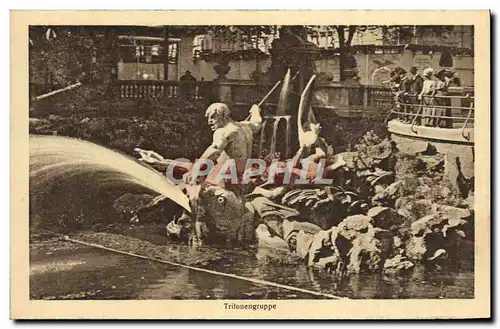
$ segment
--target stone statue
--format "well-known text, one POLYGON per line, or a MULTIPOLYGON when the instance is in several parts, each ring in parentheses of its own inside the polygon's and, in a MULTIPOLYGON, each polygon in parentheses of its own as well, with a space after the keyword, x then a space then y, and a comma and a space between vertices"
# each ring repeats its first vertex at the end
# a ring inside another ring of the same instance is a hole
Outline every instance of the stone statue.
MULTIPOLYGON (((252 153, 253 135, 261 130, 262 123, 261 110, 259 106, 253 105, 250 110, 250 117, 248 121, 237 122, 232 119, 229 107, 223 103, 214 103, 207 108, 205 115, 207 122, 213 133, 213 139, 211 144, 199 158, 211 160, 215 165, 223 165, 225 161, 232 159, 236 161, 239 176, 243 173, 244 166, 252 153)), ((184 177, 186 183, 194 183, 197 181, 192 179, 192 169, 184 177)))

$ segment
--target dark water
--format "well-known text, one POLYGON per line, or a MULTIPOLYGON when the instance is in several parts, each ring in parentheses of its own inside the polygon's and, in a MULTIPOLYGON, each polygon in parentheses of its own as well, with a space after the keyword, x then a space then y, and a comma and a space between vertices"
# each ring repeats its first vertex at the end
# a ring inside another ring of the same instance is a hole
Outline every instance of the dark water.
MULTIPOLYGON (((30 294, 32 299, 312 299, 323 298, 314 295, 267 286, 191 270, 86 247, 53 241, 52 245, 39 248, 33 247, 31 253, 30 294)), ((415 268, 411 273, 403 276, 369 275, 355 275, 339 280, 321 271, 308 269, 304 265, 296 263, 285 263, 270 259, 255 249, 228 251, 225 257, 200 265, 202 267, 243 276, 262 279, 315 291, 319 291, 344 297, 360 299, 419 298, 474 298, 474 283, 472 263, 467 261, 461 268, 453 270, 439 270, 427 271, 420 267, 415 268)))
POLYGON ((200 272, 118 254, 86 247, 72 247, 49 252, 31 252, 30 287, 30 299, 37 299, 197 299, 284 299, 311 298, 308 294, 292 292, 282 289, 258 285, 235 279, 200 272))

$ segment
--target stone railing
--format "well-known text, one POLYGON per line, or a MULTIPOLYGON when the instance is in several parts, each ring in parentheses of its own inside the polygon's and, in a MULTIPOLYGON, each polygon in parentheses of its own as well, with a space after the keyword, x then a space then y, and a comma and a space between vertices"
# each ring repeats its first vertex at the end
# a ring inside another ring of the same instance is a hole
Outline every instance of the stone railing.
MULTIPOLYGON (((338 84, 321 84, 314 87, 313 108, 336 111, 339 115, 346 116, 358 116, 366 112, 390 108, 393 103, 393 96, 390 89, 378 86, 369 86, 359 85, 349 86, 338 84)), ((272 85, 258 85, 250 81, 244 81, 224 80, 226 81, 214 82, 216 93, 221 101, 238 106, 249 106, 260 101, 265 94, 272 88, 272 85)), ((278 101, 279 95, 279 88, 265 101, 265 106, 270 107, 275 107, 278 101)))
POLYGON ((113 92, 116 97, 121 98, 155 98, 165 97, 171 99, 182 98, 196 100, 202 100, 210 96, 213 90, 212 82, 198 82, 176 81, 154 80, 117 80, 113 82, 113 92))
MULTIPOLYGON (((137 99, 152 97, 165 97, 169 99, 176 99, 181 98, 193 100, 220 101, 237 108, 245 108, 257 103, 271 90, 273 84, 258 84, 252 81, 240 80, 224 80, 205 82, 196 82, 192 83, 179 81, 145 80, 118 80, 113 83, 113 92, 116 98, 137 99)), ((379 86, 331 84, 320 84, 314 87, 313 108, 320 110, 328 110, 335 111, 339 116, 352 117, 361 116, 365 113, 390 108, 394 102, 390 89, 379 86)), ((277 88, 268 98, 263 106, 273 111, 277 105, 281 88, 277 88)))

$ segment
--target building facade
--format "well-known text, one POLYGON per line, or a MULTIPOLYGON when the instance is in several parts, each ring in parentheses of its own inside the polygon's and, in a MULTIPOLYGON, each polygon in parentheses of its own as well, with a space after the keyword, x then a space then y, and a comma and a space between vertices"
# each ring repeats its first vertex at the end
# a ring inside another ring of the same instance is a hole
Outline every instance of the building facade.
MULTIPOLYGON (((472 26, 452 26, 440 31, 424 26, 407 27, 408 31, 401 28, 398 33, 388 34, 385 27, 374 28, 356 33, 352 40, 351 50, 356 60, 359 82, 368 85, 380 85, 387 79, 391 69, 398 66, 408 69, 414 66, 420 69, 431 67, 435 69, 446 67, 453 69, 460 77, 463 85, 474 86, 474 32, 472 26)), ((279 33, 262 36, 245 41, 232 41, 209 34, 169 38, 168 55, 168 80, 178 80, 188 71, 198 80, 212 81, 219 76, 214 69, 220 56, 227 58, 230 69, 226 76, 230 80, 251 80, 255 72, 266 72, 271 64, 270 52, 273 40, 279 37, 279 33)), ((120 36, 120 58, 118 64, 118 80, 164 80, 164 50, 162 37, 120 36)), ((339 74, 338 38, 335 31, 326 27, 308 35, 308 41, 315 43, 321 50, 321 57, 316 62, 316 71, 330 81, 339 81, 339 74)))

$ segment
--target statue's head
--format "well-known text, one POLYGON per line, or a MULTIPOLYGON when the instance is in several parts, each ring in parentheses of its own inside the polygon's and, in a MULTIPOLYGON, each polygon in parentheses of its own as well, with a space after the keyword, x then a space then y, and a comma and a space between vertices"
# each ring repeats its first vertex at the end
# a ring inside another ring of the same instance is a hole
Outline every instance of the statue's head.
POLYGON ((205 115, 207 119, 208 124, 213 132, 214 131, 227 125, 230 120, 230 109, 226 104, 222 103, 212 103, 207 109, 205 115))
POLYGON ((310 127, 311 131, 312 131, 317 135, 319 135, 321 131, 321 126, 320 124, 310 123, 310 127))

